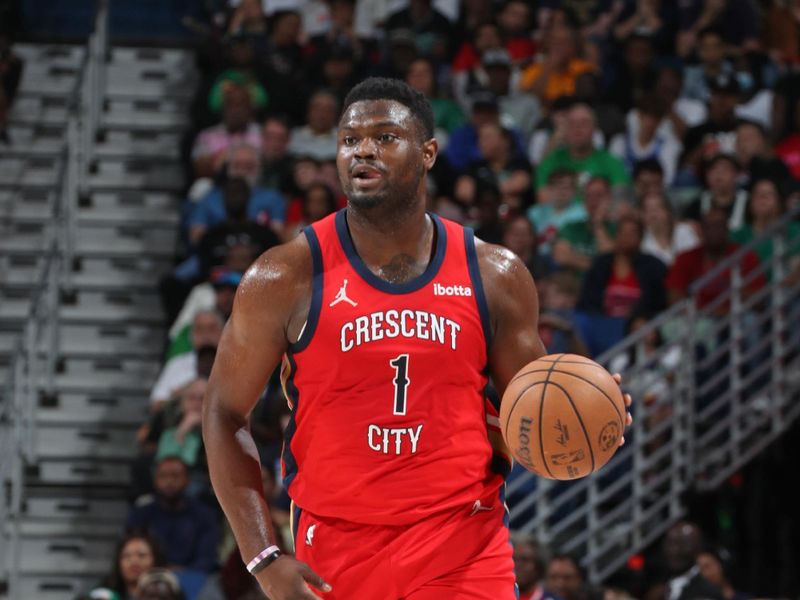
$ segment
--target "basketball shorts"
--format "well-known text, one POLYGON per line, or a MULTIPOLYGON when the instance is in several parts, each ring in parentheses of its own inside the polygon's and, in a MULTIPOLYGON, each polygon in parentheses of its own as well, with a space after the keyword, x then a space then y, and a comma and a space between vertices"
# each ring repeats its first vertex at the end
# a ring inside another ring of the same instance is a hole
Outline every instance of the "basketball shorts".
POLYGON ((316 516, 295 506, 293 511, 296 557, 307 564, 333 587, 332 591, 326 594, 313 590, 327 600, 514 600, 518 598, 504 505, 497 498, 493 503, 477 502, 460 510, 437 514, 414 524, 403 526, 368 525, 316 516))

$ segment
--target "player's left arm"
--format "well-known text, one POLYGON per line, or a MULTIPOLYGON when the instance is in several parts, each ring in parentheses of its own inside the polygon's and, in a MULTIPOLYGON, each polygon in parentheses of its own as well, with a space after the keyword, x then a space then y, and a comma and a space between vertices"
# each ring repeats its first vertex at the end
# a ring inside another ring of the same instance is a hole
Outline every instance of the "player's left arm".
MULTIPOLYGON (((476 247, 481 277, 487 300, 492 338, 488 356, 490 372, 495 388, 501 397, 512 378, 523 366, 547 354, 538 332, 539 307, 538 295, 534 281, 524 263, 508 249, 476 240, 476 247)), ((629 394, 624 394, 625 404, 630 407, 631 399, 629 394)), ((621 376, 615 373, 614 378, 620 383, 621 376)), ((628 412, 627 425, 633 422, 628 412)))
POLYGON ((512 378, 526 364, 547 354, 538 332, 539 304, 535 283, 527 268, 515 254, 506 248, 476 240, 476 247, 481 277, 487 300, 492 338, 488 357, 491 376, 495 387, 501 396, 512 378))

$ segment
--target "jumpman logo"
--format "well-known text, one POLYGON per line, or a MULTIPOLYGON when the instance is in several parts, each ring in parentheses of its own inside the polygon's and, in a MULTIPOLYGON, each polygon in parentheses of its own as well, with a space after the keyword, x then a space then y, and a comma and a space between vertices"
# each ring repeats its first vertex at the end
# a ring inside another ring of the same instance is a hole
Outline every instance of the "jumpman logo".
POLYGON ((337 293, 335 299, 329 304, 329 308, 334 306, 341 302, 345 302, 349 303, 353 307, 357 306, 357 302, 354 301, 347 296, 346 291, 348 280, 344 278, 343 284, 337 293))
POLYGON ((480 500, 476 500, 473 505, 472 511, 470 516, 473 516, 479 512, 490 511, 494 508, 491 506, 483 506, 480 500))

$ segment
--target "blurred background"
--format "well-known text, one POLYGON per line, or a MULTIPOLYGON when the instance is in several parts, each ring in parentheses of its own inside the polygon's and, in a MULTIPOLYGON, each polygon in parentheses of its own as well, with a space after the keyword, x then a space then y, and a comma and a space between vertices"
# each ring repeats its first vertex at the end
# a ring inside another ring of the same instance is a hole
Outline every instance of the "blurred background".
MULTIPOLYGON (((635 423, 623 448, 601 474, 569 483, 538 479, 515 465, 506 490, 521 599, 800 598, 800 357, 800 0, 113 0, 0 0, 0 598, 12 600, 149 599, 232 600, 263 597, 246 571, 208 480, 199 421, 207 377, 242 274, 260 253, 345 205, 334 166, 340 105, 351 86, 369 75, 401 78, 432 101, 441 153, 428 179, 429 210, 475 228, 477 236, 515 251, 533 274, 540 292, 540 333, 549 351, 582 353, 623 374, 625 388, 633 395, 635 423)), ((275 376, 251 417, 275 528, 285 552, 293 551, 279 459, 289 409, 275 376)))

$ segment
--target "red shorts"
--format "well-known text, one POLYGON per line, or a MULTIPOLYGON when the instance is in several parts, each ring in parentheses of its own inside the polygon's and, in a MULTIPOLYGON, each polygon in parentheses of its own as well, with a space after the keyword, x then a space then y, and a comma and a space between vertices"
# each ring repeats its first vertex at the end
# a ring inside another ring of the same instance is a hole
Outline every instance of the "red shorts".
POLYGON ((293 511, 297 558, 305 562, 334 588, 330 593, 319 595, 327 600, 473 600, 514 600, 518 598, 504 505, 497 499, 488 511, 486 504, 466 506, 461 511, 436 514, 422 521, 406 526, 367 525, 313 515, 297 508, 293 511))

